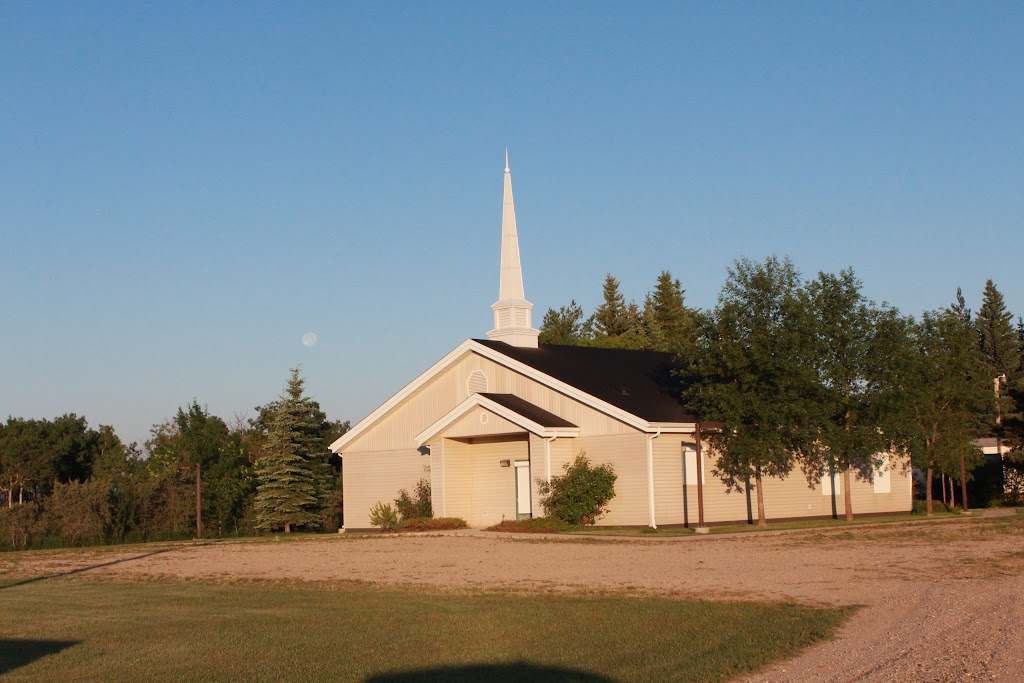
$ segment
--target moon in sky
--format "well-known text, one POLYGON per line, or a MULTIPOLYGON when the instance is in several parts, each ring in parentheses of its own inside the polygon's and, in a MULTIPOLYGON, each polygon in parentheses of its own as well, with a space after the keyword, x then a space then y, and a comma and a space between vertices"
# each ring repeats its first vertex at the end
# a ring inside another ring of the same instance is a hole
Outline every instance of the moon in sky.
POLYGON ((316 345, 318 341, 318 336, 313 332, 308 332, 302 336, 302 344, 306 347, 312 347, 316 345))

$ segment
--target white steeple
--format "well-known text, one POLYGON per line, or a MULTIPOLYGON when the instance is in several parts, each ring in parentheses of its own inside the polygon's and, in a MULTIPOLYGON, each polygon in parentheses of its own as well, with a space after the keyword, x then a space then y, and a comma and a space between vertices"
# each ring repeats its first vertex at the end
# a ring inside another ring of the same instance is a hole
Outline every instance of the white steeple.
POLYGON ((487 333, 489 339, 505 342, 513 346, 532 348, 538 348, 539 331, 532 328, 531 319, 532 304, 525 299, 519 250, 510 171, 508 164, 508 154, 506 149, 502 227, 501 261, 499 291, 499 300, 491 306, 494 312, 495 328, 487 333))

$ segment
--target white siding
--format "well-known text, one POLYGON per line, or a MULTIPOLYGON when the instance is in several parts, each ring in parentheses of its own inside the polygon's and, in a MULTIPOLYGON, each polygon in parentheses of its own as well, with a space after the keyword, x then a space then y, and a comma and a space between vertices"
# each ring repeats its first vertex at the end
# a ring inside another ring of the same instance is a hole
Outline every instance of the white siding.
POLYGON ((405 488, 411 493, 416 483, 422 478, 432 478, 432 459, 424 456, 414 449, 397 451, 344 454, 343 461, 344 526, 348 529, 370 529, 369 510, 378 502, 393 503, 400 489, 405 488))
POLYGON ((585 434, 621 434, 636 433, 633 428, 579 402, 473 352, 467 352, 466 356, 455 362, 384 416, 346 447, 344 452, 401 449, 413 445, 413 438, 466 399, 467 381, 474 371, 481 371, 487 376, 490 392, 514 394, 580 427, 585 434))

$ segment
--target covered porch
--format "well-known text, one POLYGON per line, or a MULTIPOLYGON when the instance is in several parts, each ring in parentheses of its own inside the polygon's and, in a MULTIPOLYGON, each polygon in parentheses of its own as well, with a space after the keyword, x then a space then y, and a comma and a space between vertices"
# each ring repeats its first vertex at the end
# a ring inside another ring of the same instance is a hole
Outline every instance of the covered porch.
POLYGON ((546 439, 577 436, 580 430, 577 426, 512 394, 475 394, 417 436, 418 445, 429 449, 433 508, 437 516, 460 517, 466 520, 470 527, 483 528, 508 520, 514 520, 541 514, 537 497, 537 477, 546 478, 547 468, 536 465, 544 456, 531 447, 531 436, 546 439))

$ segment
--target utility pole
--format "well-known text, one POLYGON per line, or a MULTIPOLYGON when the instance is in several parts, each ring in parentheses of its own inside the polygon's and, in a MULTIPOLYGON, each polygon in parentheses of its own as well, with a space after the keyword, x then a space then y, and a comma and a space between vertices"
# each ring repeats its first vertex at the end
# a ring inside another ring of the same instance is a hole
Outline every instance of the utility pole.
POLYGON ((999 458, 1000 468, 1003 468, 1004 480, 1004 493, 1005 491, 1005 468, 1003 463, 1002 444, 1002 420, 1000 395, 1001 383, 1006 381, 1005 373, 993 379, 997 411, 996 426, 997 453, 999 458))
POLYGON ((201 497, 202 493, 200 463, 183 462, 178 464, 181 469, 190 469, 194 466, 195 470, 196 486, 196 538, 201 540, 203 532, 203 528, 201 508, 201 497))

